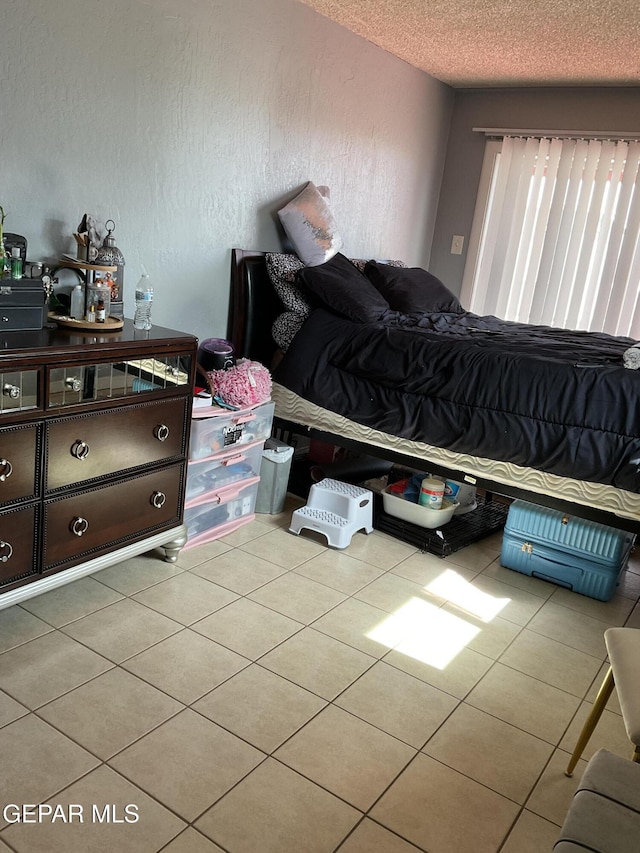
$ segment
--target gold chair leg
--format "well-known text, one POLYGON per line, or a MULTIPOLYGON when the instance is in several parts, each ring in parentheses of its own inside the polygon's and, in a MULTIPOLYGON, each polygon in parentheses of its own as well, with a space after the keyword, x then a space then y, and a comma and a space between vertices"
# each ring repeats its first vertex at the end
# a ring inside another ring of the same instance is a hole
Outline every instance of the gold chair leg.
POLYGON ((610 666, 602 683, 591 711, 585 722, 564 775, 571 777, 574 769, 592 735, 612 692, 614 685, 613 671, 610 666))

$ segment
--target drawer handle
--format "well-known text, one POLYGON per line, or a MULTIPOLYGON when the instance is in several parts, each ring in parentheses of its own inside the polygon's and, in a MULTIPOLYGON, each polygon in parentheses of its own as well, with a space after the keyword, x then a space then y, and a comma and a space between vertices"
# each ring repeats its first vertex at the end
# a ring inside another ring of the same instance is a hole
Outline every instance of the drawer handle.
POLYGON ((20 397, 21 392, 19 387, 9 383, 5 383, 3 387, 3 395, 11 398, 12 399, 16 399, 20 397))
POLYGON ((77 440, 74 444, 71 449, 71 454, 76 458, 81 461, 85 460, 88 456, 90 451, 90 447, 85 441, 81 440, 77 440))
POLYGON ((4 541, 0 541, 0 552, 2 552, 0 556, 0 562, 6 563, 11 557, 13 553, 13 549, 10 543, 4 541))
POLYGON ((169 427, 164 424, 160 424, 155 427, 154 432, 155 438, 161 442, 164 442, 169 436, 170 432, 169 427))
POLYGON ((12 465, 9 460, 2 458, 0 461, 0 468, 2 468, 2 472, 0 474, 0 482, 3 482, 11 476, 13 470, 12 465))
POLYGON ((154 507, 160 509, 163 507, 166 501, 166 496, 162 491, 157 491, 153 493, 151 498, 151 502, 154 507))
POLYGON ((65 379, 65 387, 69 389, 74 392, 80 391, 82 387, 82 382, 80 378, 74 377, 69 377, 65 379))
POLYGON ((81 517, 75 517, 71 523, 70 528, 74 535, 79 537, 83 535, 87 532, 89 525, 88 521, 81 517))
POLYGON ((246 456, 241 453, 221 462, 221 465, 225 467, 232 466, 238 464, 246 459, 246 456))
POLYGON ((4 315, 0 318, 3 323, 6 323, 10 322, 10 318, 4 315))

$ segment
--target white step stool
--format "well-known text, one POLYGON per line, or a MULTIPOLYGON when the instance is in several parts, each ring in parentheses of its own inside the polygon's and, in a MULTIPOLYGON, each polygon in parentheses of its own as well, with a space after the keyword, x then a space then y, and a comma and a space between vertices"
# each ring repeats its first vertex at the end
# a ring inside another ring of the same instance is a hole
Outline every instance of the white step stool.
POLYGON ((349 545, 354 532, 364 530, 367 534, 373 531, 372 519, 373 494, 370 490, 328 478, 326 478, 311 487, 307 505, 295 511, 292 515, 289 531, 298 535, 302 529, 311 529, 321 533, 326 537, 329 546, 342 549, 349 545))

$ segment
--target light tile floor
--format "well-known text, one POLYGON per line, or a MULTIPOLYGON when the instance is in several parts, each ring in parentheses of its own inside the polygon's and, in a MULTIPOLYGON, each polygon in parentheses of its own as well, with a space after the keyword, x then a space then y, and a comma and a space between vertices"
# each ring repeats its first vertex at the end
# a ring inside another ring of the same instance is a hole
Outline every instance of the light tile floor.
MULTIPOLYGON (((176 566, 163 562, 158 553, 141 556, 0 612, 0 853, 129 853, 331 853, 540 853, 551 850, 586 761, 582 760, 572 780, 562 773, 605 669, 604 629, 610 625, 640 626, 640 558, 634 556, 614 598, 605 604, 500 567, 498 534, 442 560, 382 534, 357 534, 346 551, 332 551, 310 535, 292 536, 286 529, 295 500, 290 500, 285 514, 260 517, 225 539, 181 553, 176 566), (16 805, 48 803, 55 811, 39 820, 34 805, 18 823, 16 805)), ((631 752, 614 694, 584 757, 588 759, 600 745, 625 756, 631 752)))

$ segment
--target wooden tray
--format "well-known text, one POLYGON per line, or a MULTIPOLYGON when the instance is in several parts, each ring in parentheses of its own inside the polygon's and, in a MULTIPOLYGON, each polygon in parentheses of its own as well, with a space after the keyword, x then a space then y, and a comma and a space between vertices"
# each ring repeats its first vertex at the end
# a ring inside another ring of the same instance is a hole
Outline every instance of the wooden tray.
POLYGON ((114 331, 122 329, 124 325, 124 319, 108 316, 103 324, 94 321, 90 322, 85 320, 77 320, 65 315, 56 315, 50 312, 48 319, 63 327, 81 330, 93 331, 94 333, 106 331, 114 331))
POLYGON ((69 255, 65 255, 60 260, 57 268, 62 268, 62 267, 87 271, 108 271, 113 272, 117 270, 116 265, 99 265, 76 259, 69 255))

